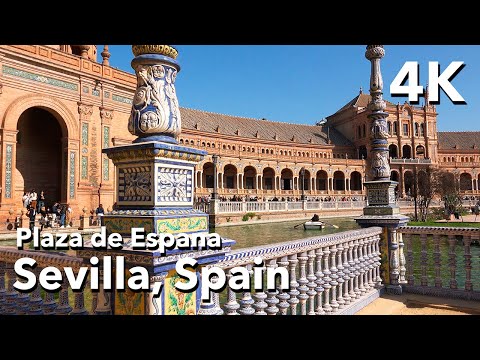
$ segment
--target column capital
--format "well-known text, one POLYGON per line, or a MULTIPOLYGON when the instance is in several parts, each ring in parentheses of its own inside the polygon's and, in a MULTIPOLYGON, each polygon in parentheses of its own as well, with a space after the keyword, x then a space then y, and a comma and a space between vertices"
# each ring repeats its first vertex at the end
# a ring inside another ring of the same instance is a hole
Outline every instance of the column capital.
POLYGON ((115 110, 104 107, 100 107, 100 116, 102 124, 109 125, 111 125, 114 115, 114 111, 115 110))
POLYGON ((93 105, 85 103, 80 101, 81 102, 77 102, 78 108, 78 112, 80 116, 80 120, 83 121, 89 121, 93 112, 93 105))

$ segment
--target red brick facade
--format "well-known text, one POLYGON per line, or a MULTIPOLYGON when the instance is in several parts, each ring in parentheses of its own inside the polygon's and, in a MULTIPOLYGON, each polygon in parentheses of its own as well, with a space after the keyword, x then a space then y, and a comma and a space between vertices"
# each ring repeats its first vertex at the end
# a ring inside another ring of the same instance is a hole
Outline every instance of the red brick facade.
MULTIPOLYGON (((110 67, 104 50, 102 63, 96 61, 98 57, 96 47, 92 45, 64 45, 50 46, 30 45, 14 46, 0 45, 0 106, 1 122, 0 217, 4 218, 9 210, 20 211, 23 191, 34 187, 38 191, 45 190, 49 199, 70 203, 77 214, 82 208, 93 209, 101 202, 108 209, 115 201, 115 170, 111 162, 101 152, 103 148, 131 142, 134 138, 126 129, 136 82, 134 75, 110 67)), ((218 183, 220 196, 246 195, 262 197, 300 197, 302 190, 300 169, 305 168, 303 192, 308 196, 362 196, 366 164, 362 157, 362 146, 368 146, 369 129, 366 108, 369 96, 361 94, 329 118, 326 126, 311 126, 277 123, 265 120, 247 119, 181 108, 183 131, 178 142, 207 150, 211 154, 219 154, 218 183)), ((437 136, 435 107, 427 106, 421 108, 389 104, 387 110, 390 116, 392 156, 396 145, 396 159, 392 159, 392 169, 399 181, 401 194, 407 193, 404 177, 415 166, 431 163, 455 172, 462 181, 464 192, 477 194, 479 175, 475 169, 480 162, 479 133, 459 144, 452 144, 454 136, 444 132, 444 147, 437 136)), ((196 191, 198 196, 207 195, 212 191, 213 167, 210 155, 196 169, 196 191)))

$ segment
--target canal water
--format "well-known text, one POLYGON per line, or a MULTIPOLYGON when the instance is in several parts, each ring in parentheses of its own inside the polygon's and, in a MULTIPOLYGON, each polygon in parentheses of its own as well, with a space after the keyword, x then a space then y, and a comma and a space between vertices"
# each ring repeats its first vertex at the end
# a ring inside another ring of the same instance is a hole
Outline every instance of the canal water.
POLYGON ((238 249, 277 243, 301 239, 361 228, 356 223, 353 218, 335 218, 324 220, 329 223, 323 231, 315 230, 304 230, 302 220, 279 222, 275 223, 255 224, 256 223, 235 226, 217 227, 213 231, 223 237, 234 240, 237 242, 233 249, 238 249), (296 224, 301 226, 295 228, 296 224), (338 226, 338 229, 333 226, 332 225, 338 226))

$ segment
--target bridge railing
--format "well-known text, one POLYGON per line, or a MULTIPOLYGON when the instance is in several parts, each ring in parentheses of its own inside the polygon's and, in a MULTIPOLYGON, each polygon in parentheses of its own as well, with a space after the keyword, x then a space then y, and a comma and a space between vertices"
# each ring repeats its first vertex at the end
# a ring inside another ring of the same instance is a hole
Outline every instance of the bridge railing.
POLYGON ((379 245, 381 228, 373 227, 366 229, 356 230, 306 239, 239 250, 228 254, 224 260, 213 265, 225 270, 229 279, 232 275, 229 271, 235 267, 243 267, 251 274, 255 265, 254 259, 259 256, 263 261, 263 269, 282 267, 289 272, 290 289, 285 291, 278 287, 273 291, 266 291, 266 281, 263 277, 263 289, 239 294, 227 286, 225 294, 211 293, 211 302, 201 304, 200 314, 255 315, 296 315, 351 314, 375 299, 383 286, 380 275, 381 255, 379 245))
MULTIPOLYGON (((35 290, 29 293, 23 293, 16 290, 13 285, 17 281, 26 282, 17 276, 14 267, 15 262, 20 258, 27 257, 35 260, 38 265, 34 270, 37 280, 41 270, 46 267, 51 266, 61 269, 64 267, 71 267, 77 276, 78 271, 82 264, 82 259, 55 252, 49 253, 38 251, 17 250, 16 248, 8 247, 0 247, 0 314, 32 314, 39 315, 60 314, 64 315, 69 314, 83 315, 89 313, 85 307, 84 291, 76 292, 74 296, 74 307, 72 308, 70 304, 67 286, 62 285, 57 295, 52 292, 42 291, 40 286, 36 286, 35 290)), ((97 293, 92 300, 93 312, 96 307, 97 293)))
POLYGON ((400 282, 404 291, 428 295, 458 298, 470 300, 480 300, 480 249, 479 245, 480 239, 480 228, 415 227, 407 226, 399 229, 401 235, 399 245, 400 282))

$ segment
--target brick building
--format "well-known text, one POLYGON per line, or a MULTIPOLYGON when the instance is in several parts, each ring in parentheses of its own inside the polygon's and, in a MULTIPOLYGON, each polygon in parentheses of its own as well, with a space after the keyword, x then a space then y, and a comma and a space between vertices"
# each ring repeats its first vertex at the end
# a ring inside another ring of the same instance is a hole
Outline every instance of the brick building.
MULTIPOLYGON (((108 46, 99 55, 95 45, 20 45, 0 45, 0 108, 1 120, 0 217, 4 218, 10 209, 16 212, 22 207, 21 198, 25 190, 46 191, 47 200, 69 202, 77 213, 83 208, 95 209, 100 201, 107 208, 114 203, 115 172, 112 163, 101 152, 103 148, 131 142, 133 137, 126 128, 137 79, 132 74, 110 67, 108 46)), ((178 142, 207 150, 209 155, 196 169, 196 196, 208 195, 212 191, 214 171, 211 155, 218 154, 217 175, 220 196, 246 195, 262 197, 300 197, 302 192, 308 196, 362 196, 369 131, 366 107, 371 97, 361 92, 353 100, 318 125, 296 125, 260 119, 250 119, 182 108, 182 132, 178 142)), ((430 164, 447 169, 460 180, 461 188, 465 193, 480 194, 478 183, 480 176, 476 169, 480 160, 480 132, 437 132, 435 107, 428 104, 422 107, 388 104, 392 179, 399 181, 399 196, 407 195, 412 186, 414 166, 418 170, 430 164)))

